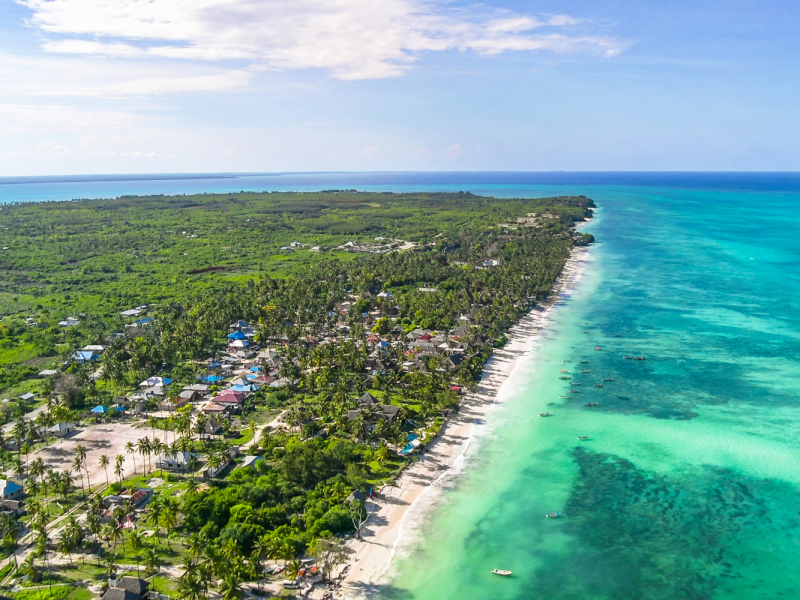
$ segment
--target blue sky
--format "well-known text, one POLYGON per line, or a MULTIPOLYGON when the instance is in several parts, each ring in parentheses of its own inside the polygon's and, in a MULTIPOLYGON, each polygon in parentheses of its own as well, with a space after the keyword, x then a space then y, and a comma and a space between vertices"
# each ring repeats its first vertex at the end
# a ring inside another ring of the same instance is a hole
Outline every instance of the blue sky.
POLYGON ((238 171, 367 170, 800 170, 800 78, 798 74, 800 9, 796 2, 645 0, 549 1, 490 0, 479 4, 437 0, 0 0, 0 175, 238 171))

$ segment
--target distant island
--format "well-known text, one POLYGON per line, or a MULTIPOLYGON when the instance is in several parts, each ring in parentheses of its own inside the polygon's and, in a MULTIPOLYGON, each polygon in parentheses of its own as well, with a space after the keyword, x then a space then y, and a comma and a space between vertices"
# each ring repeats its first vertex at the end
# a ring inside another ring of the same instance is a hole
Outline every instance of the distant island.
POLYGON ((0 403, 2 489, 0 586, 25 577, 26 585, 71 582, 70 596, 49 590, 50 598, 118 597, 115 589, 143 595, 148 591, 201 599, 213 590, 228 598, 239 597, 243 587, 277 590, 327 580, 347 558, 344 538, 359 535, 368 517, 364 504, 376 490, 393 481, 437 433, 478 379, 487 359, 507 342, 506 332, 548 296, 574 249, 595 241, 574 227, 592 216, 593 201, 585 196, 502 200, 468 193, 381 193, 328 190, 314 193, 249 193, 160 196, 6 205, 0 209, 0 403))

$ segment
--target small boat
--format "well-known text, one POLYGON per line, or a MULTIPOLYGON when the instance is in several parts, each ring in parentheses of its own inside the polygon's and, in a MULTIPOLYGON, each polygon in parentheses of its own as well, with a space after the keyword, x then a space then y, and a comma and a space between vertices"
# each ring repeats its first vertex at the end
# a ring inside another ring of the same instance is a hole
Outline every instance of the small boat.
POLYGON ((497 575, 507 577, 512 575, 512 571, 508 570, 496 569, 492 569, 491 573, 497 575))
POLYGON ((579 371, 582 373, 590 373, 591 371, 587 369, 586 369, 579 371))
POLYGON ((539 413, 540 418, 541 417, 545 417, 550 416, 553 414, 550 412, 542 412, 544 413, 539 413))
POLYGON ((646 360, 646 357, 644 356, 635 356, 631 359, 634 360, 638 361, 642 361, 646 360))
POLYGON ((569 371, 565 369, 563 369, 562 368, 561 373, 569 373, 569 371))
POLYGON ((603 381, 611 382, 614 381, 614 378, 603 378, 603 381))
POLYGON ((582 363, 580 364, 589 364, 590 361, 586 360, 584 360, 580 362, 582 363))
POLYGON ((577 439, 580 440, 584 440, 589 439, 589 436, 578 436, 577 439))
POLYGON ((595 387, 597 388, 601 388, 604 386, 601 384, 595 384, 594 388, 595 387))
POLYGON ((589 402, 591 403, 586 403, 585 406, 590 407, 594 407, 598 405, 598 403, 594 402, 589 402))
POLYGON ((564 363, 568 363, 573 362, 569 359, 562 359, 563 364, 564 363))
POLYGON ((569 398, 569 396, 567 395, 559 395, 560 398, 569 398))
POLYGON ((620 334, 615 334, 614 338, 615 337, 620 338, 623 336, 620 334))
POLYGON ((576 386, 580 386, 581 384, 581 382, 571 382, 570 385, 576 386))
POLYGON ((597 346, 593 349, 596 351, 600 351, 601 349, 601 347, 599 346, 597 346))
POLYGON ((571 380, 572 378, 568 376, 560 376, 559 379, 564 380, 571 380))
POLYGON ((561 516, 563 514, 560 512, 553 512, 545 514, 546 518, 557 518, 561 516))
POLYGON ((622 356, 623 360, 631 360, 635 357, 631 356, 622 356))
POLYGON ((616 395, 617 399, 623 400, 627 400, 631 399, 627 396, 617 396, 616 395))
POLYGON ((579 390, 576 390, 572 389, 568 391, 570 392, 569 393, 575 394, 573 393, 579 393, 579 390))

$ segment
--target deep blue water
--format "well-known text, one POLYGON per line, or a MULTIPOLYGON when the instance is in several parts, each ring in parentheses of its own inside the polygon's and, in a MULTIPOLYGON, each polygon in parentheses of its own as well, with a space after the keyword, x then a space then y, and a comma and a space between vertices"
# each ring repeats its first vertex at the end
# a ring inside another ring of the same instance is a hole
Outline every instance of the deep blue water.
POLYGON ((500 196, 524 195, 536 189, 567 186, 571 189, 596 186, 627 186, 719 190, 781 191, 790 192, 800 191, 800 173, 736 173, 558 172, 371 172, 367 173, 182 174, 57 176, 47 177, 0 177, 0 203, 115 197, 125 195, 217 193, 241 191, 314 191, 324 189, 351 189, 379 191, 460 190, 500 196))

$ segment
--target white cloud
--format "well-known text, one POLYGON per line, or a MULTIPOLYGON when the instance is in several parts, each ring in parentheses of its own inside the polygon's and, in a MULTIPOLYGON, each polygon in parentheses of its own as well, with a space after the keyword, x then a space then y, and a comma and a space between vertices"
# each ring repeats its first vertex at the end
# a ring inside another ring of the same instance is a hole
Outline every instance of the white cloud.
POLYGON ((45 34, 44 50, 56 53, 133 57, 149 56, 206 61, 241 60, 277 69, 320 68, 341 79, 362 79, 400 76, 422 53, 457 49, 493 54, 509 51, 547 51, 559 53, 588 53, 611 57, 624 49, 625 43, 615 38, 588 33, 574 34, 556 30, 577 26, 579 21, 567 15, 557 15, 541 20, 525 15, 480 12, 477 8, 456 10, 427 0, 170 0, 16 0, 33 11, 29 23, 45 34))
POLYGON ((27 97, 69 98, 74 97, 120 98, 175 93, 226 91, 248 85, 254 77, 256 68, 221 70, 218 65, 212 65, 166 61, 128 60, 122 64, 117 60, 93 60, 72 56, 32 57, 9 56, 0 54, 0 88, 6 98, 16 95, 27 97))
POLYGON ((444 153, 443 151, 442 157, 449 159, 454 159, 459 157, 462 152, 462 148, 460 143, 455 143, 448 148, 444 153))

